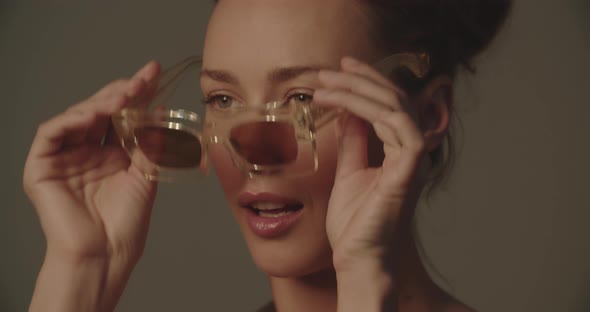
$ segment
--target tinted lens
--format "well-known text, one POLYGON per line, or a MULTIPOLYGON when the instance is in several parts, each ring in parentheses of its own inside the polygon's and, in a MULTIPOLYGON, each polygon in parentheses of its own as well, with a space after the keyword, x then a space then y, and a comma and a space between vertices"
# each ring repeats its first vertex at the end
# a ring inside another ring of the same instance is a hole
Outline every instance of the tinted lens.
POLYGON ((230 141, 233 147, 238 154, 251 164, 262 165, 283 165, 291 163, 297 159, 298 151, 298 147, 293 126, 289 123, 277 122, 254 122, 238 126, 232 129, 230 135, 230 141))
POLYGON ((202 152, 202 148, 199 139, 190 133, 180 130, 154 126, 146 126, 135 129, 135 138, 140 149, 147 158, 153 163, 161 167, 176 168, 190 168, 199 166, 201 162, 202 152))

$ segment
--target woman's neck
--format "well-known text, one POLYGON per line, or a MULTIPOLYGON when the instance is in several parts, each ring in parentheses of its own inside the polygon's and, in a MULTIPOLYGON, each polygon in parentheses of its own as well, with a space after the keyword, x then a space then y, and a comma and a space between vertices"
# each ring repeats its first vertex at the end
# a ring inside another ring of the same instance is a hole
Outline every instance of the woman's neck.
MULTIPOLYGON (((447 303, 451 298, 432 282, 421 261, 412 234, 401 240, 397 261, 398 267, 395 279, 397 286, 398 303, 400 311, 430 311, 447 303)), ((337 311, 337 295, 336 273, 333 268, 306 276, 295 278, 286 278, 270 277, 271 288, 276 309, 280 312, 303 311, 337 311)))
POLYGON ((336 275, 333 269, 327 269, 327 270, 315 273, 307 276, 295 278, 289 278, 269 277, 270 281, 274 303, 277 311, 283 312, 300 311, 307 311, 311 312, 318 311, 336 311, 337 293, 336 275))
POLYGON ((409 230, 406 235, 405 239, 400 240, 400 253, 396 260, 398 268, 396 274, 395 280, 398 286, 397 301, 400 312, 409 311, 441 311, 441 308, 445 307, 454 300, 435 284, 430 277, 420 257, 414 236, 409 230))

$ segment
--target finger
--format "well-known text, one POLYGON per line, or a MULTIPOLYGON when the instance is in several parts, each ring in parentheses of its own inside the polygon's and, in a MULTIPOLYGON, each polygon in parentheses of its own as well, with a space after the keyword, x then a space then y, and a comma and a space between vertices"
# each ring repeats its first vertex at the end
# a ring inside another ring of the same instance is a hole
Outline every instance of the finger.
POLYGON ((98 116, 96 125, 89 131, 88 138, 88 142, 104 145, 111 142, 115 142, 116 134, 113 129, 111 118, 112 114, 122 110, 123 108, 131 105, 132 100, 124 94, 119 96, 114 96, 101 106, 96 107, 97 111, 94 112, 99 115, 98 116))
POLYGON ((354 114, 371 123, 373 123, 381 118, 383 114, 392 111, 392 108, 384 104, 356 93, 340 89, 319 89, 314 92, 314 105, 326 107, 339 108, 344 109, 354 114))
POLYGON ((33 141, 29 155, 33 157, 43 157, 53 155, 61 150, 68 134, 85 131, 90 127, 95 120, 96 115, 90 113, 78 112, 73 113, 64 113, 59 115, 40 125, 33 141))
POLYGON ((159 78, 161 71, 161 67, 159 63, 153 60, 149 62, 132 77, 135 79, 140 79, 146 82, 147 86, 144 93, 141 94, 138 98, 139 105, 148 105, 149 100, 153 97, 158 87, 159 78))
POLYGON ((319 78, 325 87, 331 89, 340 89, 349 91, 363 96, 384 104, 395 110, 406 110, 399 101, 397 91, 390 86, 386 86, 368 77, 353 73, 327 70, 322 70, 319 74, 319 78))
POLYGON ((146 82, 150 82, 154 80, 155 78, 159 76, 161 69, 160 64, 153 60, 147 63, 139 70, 133 75, 133 78, 141 79, 145 81, 146 82))
POLYGON ((376 68, 351 57, 346 57, 341 60, 342 71, 355 74, 359 76, 364 77, 374 82, 378 83, 386 89, 393 90, 396 97, 395 101, 390 98, 391 94, 381 97, 381 100, 385 103, 393 103, 392 108, 397 106, 401 107, 413 117, 415 121, 418 121, 418 114, 415 108, 409 100, 408 95, 403 89, 399 87, 388 77, 382 73, 376 68))
MULTIPOLYGON (((84 110, 85 111, 94 111, 102 113, 109 114, 121 109, 121 107, 109 105, 109 103, 115 102, 123 96, 129 99, 134 99, 146 91, 147 87, 147 83, 141 79, 134 79, 128 80, 118 80, 111 83, 105 88, 108 92, 108 96, 106 93, 100 96, 93 96, 87 100, 69 108, 68 111, 84 110)), ((126 101, 125 104, 130 104, 131 102, 126 101)))
POLYGON ((108 151, 98 146, 86 145, 78 148, 65 150, 58 158, 48 158, 52 163, 53 172, 49 172, 56 178, 61 178, 84 175, 89 181, 113 174, 122 169, 128 170, 130 159, 126 157, 125 153, 121 148, 113 147, 108 147, 108 151), (91 170, 100 166, 101 170, 96 173, 91 170), (104 157, 92 157, 98 153, 103 153, 104 157))
POLYGON ((128 85, 131 83, 135 83, 142 81, 147 85, 151 85, 159 74, 160 72, 160 64, 154 61, 151 61, 147 63, 134 74, 131 79, 119 79, 112 82, 108 84, 101 89, 90 98, 97 99, 103 99, 122 93, 124 93, 131 97, 136 96, 132 90, 138 86, 128 85))
POLYGON ((344 57, 341 62, 341 66, 343 71, 352 73, 356 74, 360 76, 366 77, 387 88, 393 89, 399 94, 405 94, 405 92, 394 84, 393 81, 373 67, 354 58, 350 57, 344 57))
POLYGON ((100 101, 110 97, 116 94, 124 93, 124 91, 128 85, 130 79, 125 78, 121 78, 110 82, 104 86, 88 99, 92 100, 96 100, 100 101))
POLYGON ((350 112, 371 123, 374 127, 378 128, 389 129, 389 131, 381 131, 377 134, 381 140, 385 143, 395 144, 397 135, 389 135, 392 133, 399 132, 399 143, 411 145, 416 138, 423 138, 413 119, 405 111, 393 111, 384 105, 362 96, 342 90, 333 90, 319 89, 314 94, 314 103, 319 106, 338 107, 350 112))
POLYGON ((420 132, 416 127, 410 116, 402 113, 392 113, 374 124, 374 128, 377 135, 384 143, 384 148, 385 158, 383 162, 383 169, 384 173, 381 178, 381 182, 386 190, 393 185, 402 185, 411 181, 419 161, 425 154, 425 145, 424 140, 420 132))
POLYGON ((342 178, 360 170, 366 169, 368 166, 367 143, 368 145, 368 132, 367 125, 364 121, 353 115, 347 115, 342 117, 341 124, 341 134, 339 142, 339 150, 336 174, 337 179, 342 178))
MULTIPOLYGON (((131 99, 124 107, 130 106, 141 107, 145 108, 149 105, 158 88, 158 79, 160 74, 161 68, 159 63, 155 61, 150 61, 138 71, 134 74, 125 90, 127 97, 131 99)), ((116 142, 117 135, 113 129, 112 121, 109 120, 105 129, 102 133, 100 140, 101 145, 108 145, 112 142, 116 142)), ((94 138, 101 134, 99 133, 94 138)))
MULTIPOLYGON (((125 95, 120 95, 118 96, 114 96, 104 101, 94 103, 90 103, 85 106, 82 106, 68 110, 65 114, 91 114, 95 116, 94 122, 87 130, 85 139, 88 144, 97 144, 101 142, 109 128, 110 116, 114 113, 121 110, 124 107, 129 105, 130 99, 125 95)), ((64 144, 70 144, 70 142, 64 142, 64 144)))

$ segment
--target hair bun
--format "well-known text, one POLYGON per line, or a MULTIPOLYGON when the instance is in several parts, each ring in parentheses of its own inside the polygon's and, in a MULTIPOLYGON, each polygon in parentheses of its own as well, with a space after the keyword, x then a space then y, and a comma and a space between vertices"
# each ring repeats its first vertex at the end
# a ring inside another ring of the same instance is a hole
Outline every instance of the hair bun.
POLYGON ((459 64, 469 69, 473 69, 470 64, 473 58, 487 47, 495 36, 507 17, 512 4, 512 0, 374 0, 372 5, 376 14, 381 40, 387 40, 390 44, 403 46, 398 48, 421 50, 430 53, 433 59, 433 64, 437 72, 453 72, 459 64))
POLYGON ((438 42, 441 44, 438 49, 446 47, 448 60, 452 63, 464 65, 467 69, 472 69, 471 62, 473 58, 481 52, 486 49, 496 35, 506 19, 512 3, 510 0, 466 0, 462 1, 438 1, 438 20, 439 26, 433 25, 435 27, 434 32, 438 42))

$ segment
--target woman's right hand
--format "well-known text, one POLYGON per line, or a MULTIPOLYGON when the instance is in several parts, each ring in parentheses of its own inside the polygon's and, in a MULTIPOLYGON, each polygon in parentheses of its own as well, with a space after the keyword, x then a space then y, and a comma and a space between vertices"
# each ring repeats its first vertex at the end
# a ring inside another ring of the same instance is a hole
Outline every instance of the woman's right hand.
MULTIPOLYGON (((24 170, 23 182, 25 191, 36 209, 47 243, 47 252, 44 268, 48 262, 63 263, 81 263, 87 260, 100 259, 108 271, 112 269, 114 261, 119 266, 133 267, 143 252, 148 229, 151 211, 156 192, 156 183, 148 181, 130 161, 129 157, 118 143, 102 145, 101 141, 107 129, 112 114, 133 103, 139 98, 146 99, 153 94, 160 68, 156 62, 149 62, 130 79, 122 79, 111 83, 91 97, 40 125, 31 146, 24 170)), ((110 272, 103 272, 104 282, 119 279, 110 272)), ((42 281, 43 268, 37 283, 37 288, 42 281)))

